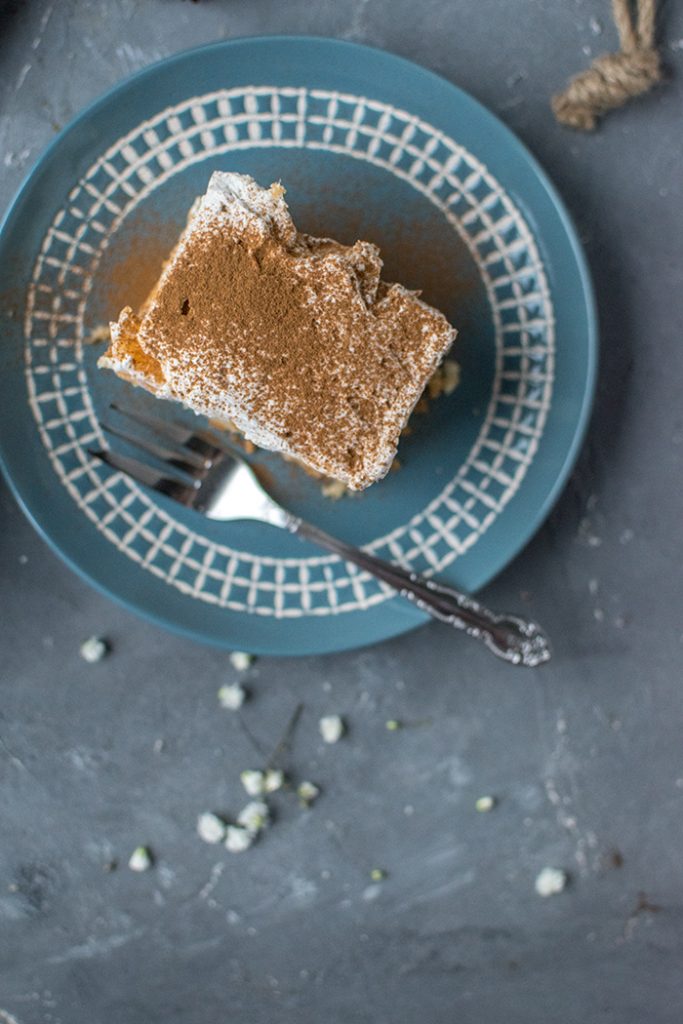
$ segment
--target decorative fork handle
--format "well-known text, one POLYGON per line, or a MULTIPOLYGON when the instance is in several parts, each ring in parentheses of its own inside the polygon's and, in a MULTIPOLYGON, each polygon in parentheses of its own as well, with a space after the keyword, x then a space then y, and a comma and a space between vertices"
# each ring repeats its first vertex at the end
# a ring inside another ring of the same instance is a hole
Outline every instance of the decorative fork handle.
POLYGON ((396 589, 398 593, 435 618, 481 641, 498 657, 510 663, 527 667, 535 667, 549 660, 551 655, 548 639, 537 624, 514 615, 495 614, 468 595, 402 569, 327 534, 318 528, 292 515, 285 524, 294 533, 340 556, 396 589))

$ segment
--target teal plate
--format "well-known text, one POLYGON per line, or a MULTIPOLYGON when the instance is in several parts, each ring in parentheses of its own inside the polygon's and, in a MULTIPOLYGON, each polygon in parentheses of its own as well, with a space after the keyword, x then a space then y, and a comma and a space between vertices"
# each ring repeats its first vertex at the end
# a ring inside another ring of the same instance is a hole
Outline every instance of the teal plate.
POLYGON ((0 455, 13 490, 37 528, 72 567, 103 591, 151 619, 198 640, 272 655, 316 653, 358 647, 407 631, 424 621, 424 615, 365 574, 273 528, 248 522, 211 524, 91 459, 87 449, 104 444, 99 422, 112 399, 172 417, 193 415, 157 401, 95 367, 100 347, 86 343, 94 328, 144 298, 192 203, 216 168, 248 172, 264 185, 281 179, 297 226, 351 243, 361 237, 381 245, 386 277, 418 289, 460 329, 455 354, 462 371, 458 390, 431 403, 428 414, 414 416, 399 453, 400 469, 362 495, 334 501, 322 495, 320 483, 270 454, 256 456, 270 475, 274 494, 294 512, 375 553, 474 592, 503 568, 539 527, 567 478, 585 429, 595 383, 596 327, 590 281, 577 238, 561 202, 537 164, 504 125, 458 88, 405 60, 365 47, 318 38, 260 38, 221 43, 177 55, 132 77, 81 113, 41 157, 7 215, 0 238, 3 287, 0 392, 0 455))

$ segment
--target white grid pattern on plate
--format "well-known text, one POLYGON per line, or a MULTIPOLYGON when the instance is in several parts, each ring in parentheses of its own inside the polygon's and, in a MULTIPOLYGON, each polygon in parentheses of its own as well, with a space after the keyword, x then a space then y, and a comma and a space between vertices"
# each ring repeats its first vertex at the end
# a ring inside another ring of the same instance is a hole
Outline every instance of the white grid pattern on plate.
POLYGON ((305 559, 260 557, 213 541, 180 522, 135 483, 90 460, 86 448, 102 441, 82 364, 83 319, 94 275, 110 238, 135 207, 160 184, 189 165, 237 149, 274 146, 322 149, 372 163, 408 182, 436 206, 467 245, 486 287, 495 326, 496 364, 492 394, 480 434, 459 471, 421 513, 369 546, 376 553, 433 575, 474 545, 518 489, 538 446, 552 398, 554 363, 554 322, 548 286, 534 239, 519 210, 483 165, 449 137, 409 113, 371 99, 327 91, 259 86, 220 91, 188 100, 145 121, 107 150, 70 192, 42 243, 29 292, 25 321, 27 379, 31 409, 57 475, 81 509, 117 548, 144 568, 191 597, 237 611, 281 617, 334 614, 366 608, 387 599, 392 592, 366 575, 328 555, 305 559))

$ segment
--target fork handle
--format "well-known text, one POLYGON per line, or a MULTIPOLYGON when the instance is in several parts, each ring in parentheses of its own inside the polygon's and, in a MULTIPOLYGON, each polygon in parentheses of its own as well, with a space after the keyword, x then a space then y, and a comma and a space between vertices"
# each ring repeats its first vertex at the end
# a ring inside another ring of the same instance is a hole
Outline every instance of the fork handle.
POLYGON ((468 595, 400 568, 327 534, 319 528, 293 516, 287 525, 292 532, 360 567, 378 579, 388 584, 423 611, 481 641, 498 657, 510 663, 527 667, 537 666, 550 659, 549 640, 536 623, 514 615, 494 613, 468 595))

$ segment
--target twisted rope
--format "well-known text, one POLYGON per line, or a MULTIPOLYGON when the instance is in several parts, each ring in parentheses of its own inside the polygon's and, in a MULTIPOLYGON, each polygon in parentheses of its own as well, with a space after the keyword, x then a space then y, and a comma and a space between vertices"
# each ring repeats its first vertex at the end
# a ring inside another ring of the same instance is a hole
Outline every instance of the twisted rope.
POLYGON ((631 0, 612 0, 613 15, 617 26, 621 48, 617 53, 603 55, 594 60, 590 68, 574 77, 563 92, 555 96, 552 101, 553 111, 559 123, 583 131, 594 131, 600 116, 647 91, 661 79, 662 73, 659 55, 654 45, 656 0, 635 0, 637 18, 632 12, 631 0))

